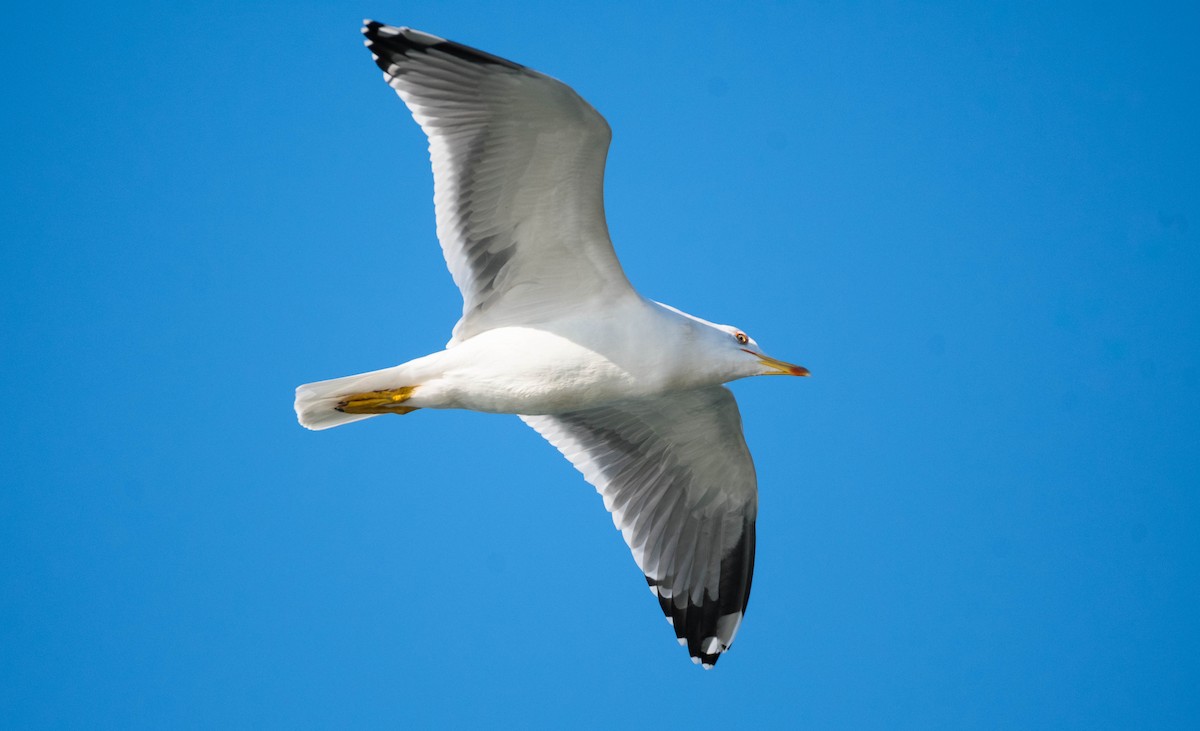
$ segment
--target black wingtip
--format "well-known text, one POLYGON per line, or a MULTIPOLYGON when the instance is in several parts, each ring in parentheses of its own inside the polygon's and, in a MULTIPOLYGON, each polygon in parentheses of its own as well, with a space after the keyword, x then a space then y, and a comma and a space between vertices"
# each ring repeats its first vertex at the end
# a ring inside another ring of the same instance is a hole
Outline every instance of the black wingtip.
POLYGON ((473 63, 489 65, 498 65, 517 70, 526 68, 509 60, 411 28, 391 26, 369 19, 365 19, 361 31, 367 40, 366 45, 376 58, 376 63, 387 72, 389 66, 396 64, 399 56, 406 56, 414 52, 427 52, 432 49, 473 63))
POLYGON ((737 543, 721 560, 718 596, 714 599, 706 590, 698 605, 688 595, 682 605, 676 604, 676 599, 660 588, 658 582, 647 575, 646 579, 681 644, 685 645, 694 663, 710 669, 721 655, 728 650, 747 608, 753 571, 755 547, 755 522, 747 518, 742 524, 742 534, 737 543), (721 626, 732 621, 732 628, 721 626))

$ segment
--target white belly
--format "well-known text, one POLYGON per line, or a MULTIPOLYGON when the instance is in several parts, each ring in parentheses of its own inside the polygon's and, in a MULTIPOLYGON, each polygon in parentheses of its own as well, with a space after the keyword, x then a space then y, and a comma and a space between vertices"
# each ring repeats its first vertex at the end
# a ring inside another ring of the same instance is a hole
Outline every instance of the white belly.
POLYGON ((408 404, 425 408, 460 408, 490 413, 537 414, 560 413, 623 399, 647 395, 659 386, 618 365, 624 354, 598 352, 571 339, 541 329, 510 327, 485 332, 450 349, 412 362, 419 385, 408 404))

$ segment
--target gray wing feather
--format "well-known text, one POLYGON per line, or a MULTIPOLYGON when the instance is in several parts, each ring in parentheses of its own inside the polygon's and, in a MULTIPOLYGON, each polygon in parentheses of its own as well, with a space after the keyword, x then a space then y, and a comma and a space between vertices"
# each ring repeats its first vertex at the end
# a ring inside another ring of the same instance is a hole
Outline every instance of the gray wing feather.
POLYGON ((495 56, 418 31, 367 21, 363 29, 367 45, 390 86, 398 93, 428 137, 434 174, 437 231, 449 269, 464 298, 463 316, 455 328, 451 344, 496 326, 533 323, 596 300, 634 294, 612 250, 603 210, 603 172, 611 133, 605 120, 569 87, 540 73, 495 56))
POLYGON ((732 642, 744 614, 750 591, 754 556, 757 487, 753 464, 742 434, 740 417, 734 397, 726 388, 717 386, 561 414, 520 417, 551 443, 597 488, 681 643, 687 645, 693 660, 710 667, 732 642))

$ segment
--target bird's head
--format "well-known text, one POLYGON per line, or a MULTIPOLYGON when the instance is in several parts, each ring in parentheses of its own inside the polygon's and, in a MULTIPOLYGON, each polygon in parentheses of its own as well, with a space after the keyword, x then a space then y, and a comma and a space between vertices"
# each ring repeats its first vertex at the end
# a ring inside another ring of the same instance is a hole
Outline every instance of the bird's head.
POLYGON ((685 350, 690 370, 695 369, 698 363, 705 363, 701 368, 727 381, 753 376, 774 375, 808 376, 811 372, 807 368, 782 361, 766 355, 756 341, 740 329, 729 325, 716 324, 661 303, 655 303, 668 312, 691 323, 687 340, 690 344, 685 350))
POLYGON ((728 358, 737 371, 738 377, 744 377, 762 375, 776 375, 809 376, 810 372, 807 368, 782 361, 766 355, 754 339, 738 328, 724 325, 713 325, 723 336, 723 348, 728 354, 728 358))

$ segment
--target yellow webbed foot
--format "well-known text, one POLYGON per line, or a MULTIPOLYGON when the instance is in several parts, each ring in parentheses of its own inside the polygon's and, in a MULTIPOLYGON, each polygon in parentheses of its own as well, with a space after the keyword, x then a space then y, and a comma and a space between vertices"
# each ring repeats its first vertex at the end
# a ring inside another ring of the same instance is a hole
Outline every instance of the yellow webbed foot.
POLYGON ((383 414, 387 413, 406 414, 418 409, 419 407, 403 406, 403 402, 407 401, 415 390, 416 386, 407 386, 396 389, 367 392, 347 395, 335 407, 337 411, 353 414, 383 414))

